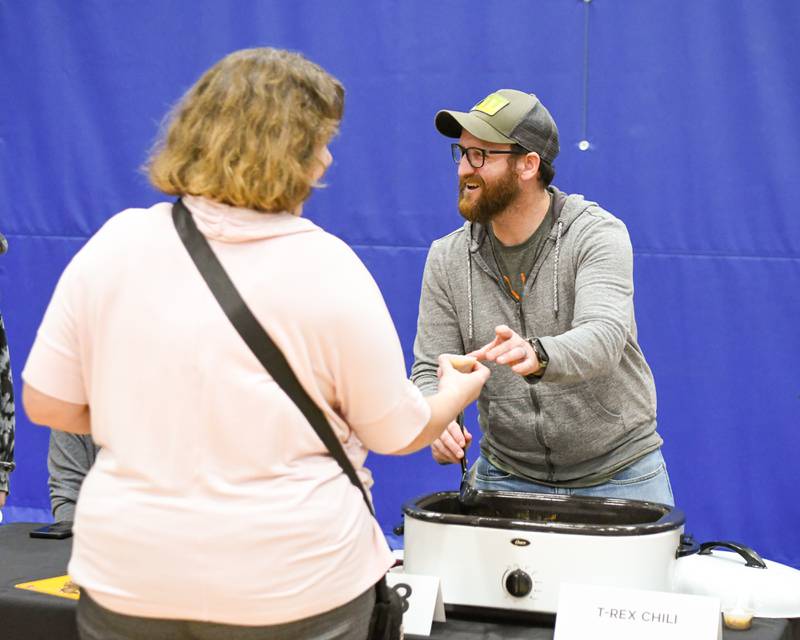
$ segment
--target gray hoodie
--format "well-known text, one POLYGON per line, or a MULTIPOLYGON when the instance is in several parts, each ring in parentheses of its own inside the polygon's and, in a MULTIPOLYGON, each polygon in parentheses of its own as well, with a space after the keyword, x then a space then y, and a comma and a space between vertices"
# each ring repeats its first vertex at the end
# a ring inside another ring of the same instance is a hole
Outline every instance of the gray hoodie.
POLYGON ((506 324, 523 337, 539 337, 550 359, 542 378, 523 378, 504 366, 488 365, 492 371, 478 401, 482 453, 507 472, 540 482, 570 486, 590 486, 607 480, 610 476, 663 443, 656 431, 656 393, 652 374, 638 344, 633 302, 632 248, 625 224, 595 203, 550 187, 554 200, 555 224, 527 279, 521 303, 514 300, 502 284, 482 225, 470 223, 431 244, 423 277, 412 379, 427 396, 437 390, 437 357, 442 353, 467 353, 493 340, 496 325, 506 324))
POLYGON ((56 521, 74 520, 75 509, 82 483, 95 461, 99 448, 93 441, 90 435, 83 435, 51 430, 47 463, 49 475, 48 481, 50 496, 51 508, 56 521))

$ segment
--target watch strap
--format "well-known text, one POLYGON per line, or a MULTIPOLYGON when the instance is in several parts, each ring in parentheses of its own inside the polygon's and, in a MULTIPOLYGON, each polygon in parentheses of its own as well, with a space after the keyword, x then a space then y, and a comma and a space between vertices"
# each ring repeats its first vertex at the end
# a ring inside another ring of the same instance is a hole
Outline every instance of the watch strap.
POLYGON ((527 342, 531 345, 537 357, 540 367, 537 372, 529 375, 541 378, 544 374, 549 363, 549 357, 539 338, 534 337, 532 338, 527 338, 527 342))

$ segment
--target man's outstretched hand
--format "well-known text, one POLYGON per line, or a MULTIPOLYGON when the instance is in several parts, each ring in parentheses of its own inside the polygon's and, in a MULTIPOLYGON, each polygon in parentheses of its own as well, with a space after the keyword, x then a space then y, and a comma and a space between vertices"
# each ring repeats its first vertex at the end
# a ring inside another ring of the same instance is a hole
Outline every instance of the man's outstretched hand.
POLYGON ((529 343, 506 325, 500 325, 495 328, 495 339, 477 350, 466 355, 474 357, 480 361, 487 361, 509 366, 514 373, 523 376, 532 375, 539 371, 541 366, 533 348, 529 343))

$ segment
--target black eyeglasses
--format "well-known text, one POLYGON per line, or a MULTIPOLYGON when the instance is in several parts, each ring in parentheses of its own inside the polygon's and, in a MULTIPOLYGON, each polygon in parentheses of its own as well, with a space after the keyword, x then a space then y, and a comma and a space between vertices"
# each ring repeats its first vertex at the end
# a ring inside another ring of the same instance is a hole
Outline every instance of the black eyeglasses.
POLYGON ((452 143, 451 148, 452 158, 456 164, 460 163, 462 157, 466 156, 468 163, 474 168, 480 168, 484 165, 487 155, 493 154, 516 155, 525 155, 529 152, 522 150, 489 150, 476 147, 464 147, 457 143, 452 143))

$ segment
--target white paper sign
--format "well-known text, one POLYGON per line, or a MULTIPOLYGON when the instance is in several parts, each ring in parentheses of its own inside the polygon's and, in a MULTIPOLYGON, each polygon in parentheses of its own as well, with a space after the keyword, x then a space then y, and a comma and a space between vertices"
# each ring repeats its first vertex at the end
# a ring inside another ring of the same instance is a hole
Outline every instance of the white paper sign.
POLYGON ((561 584, 554 636, 554 640, 636 640, 718 640, 723 636, 720 621, 720 602, 718 598, 674 593, 605 587, 593 585, 561 584))
POLYGON ((445 614, 440 582, 440 577, 404 573, 400 571, 393 570, 386 574, 386 580, 389 587, 395 589, 399 595, 407 601, 408 606, 403 615, 403 628, 405 633, 426 636, 430 635, 433 620, 444 623, 445 614))

